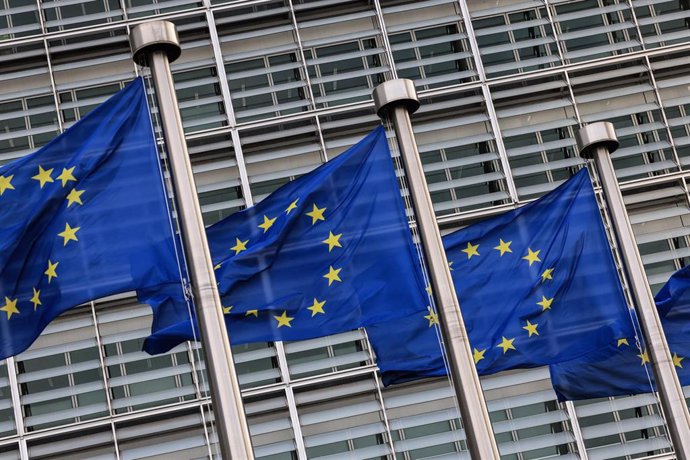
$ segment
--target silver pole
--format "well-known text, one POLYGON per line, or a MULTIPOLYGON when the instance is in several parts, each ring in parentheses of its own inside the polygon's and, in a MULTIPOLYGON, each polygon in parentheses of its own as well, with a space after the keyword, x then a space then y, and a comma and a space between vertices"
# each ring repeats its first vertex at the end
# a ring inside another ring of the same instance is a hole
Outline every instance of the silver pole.
POLYGON ((413 81, 405 79, 396 79, 384 83, 375 88, 373 96, 380 118, 388 117, 394 126, 413 202, 418 227, 429 270, 433 297, 437 306, 442 332, 448 355, 451 375, 461 414, 471 458, 484 460, 500 458, 478 376, 473 360, 468 337, 464 325, 442 242, 412 128, 410 114, 420 107, 413 81))
POLYGON ((181 121, 169 63, 179 57, 181 50, 177 33, 173 23, 166 21, 154 21, 139 25, 132 30, 130 38, 135 62, 149 66, 154 83, 168 157, 170 162, 185 255, 188 263, 196 310, 208 372, 214 414, 217 427, 221 454, 224 459, 249 460, 254 458, 249 432, 243 408, 241 395, 233 361, 206 235, 181 121))
POLYGON ((577 141, 581 157, 594 159, 608 207, 635 303, 654 371, 657 387, 671 440, 678 460, 690 460, 690 417, 672 359, 650 287, 649 287, 630 222, 627 215, 610 156, 619 146, 613 125, 608 122, 597 122, 581 128, 577 134, 577 141))

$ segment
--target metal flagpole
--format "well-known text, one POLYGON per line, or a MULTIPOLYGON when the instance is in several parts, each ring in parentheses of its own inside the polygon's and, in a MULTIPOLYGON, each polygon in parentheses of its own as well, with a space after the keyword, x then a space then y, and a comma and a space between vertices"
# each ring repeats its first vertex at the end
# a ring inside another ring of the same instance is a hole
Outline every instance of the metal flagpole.
POLYGON ((178 58, 181 52, 178 35, 173 23, 166 21, 154 21, 138 25, 132 30, 130 38, 135 62, 150 67, 156 93, 168 157, 170 162, 184 249, 192 285, 194 300, 207 366, 215 421, 217 425, 221 455, 226 460, 252 460, 254 456, 231 352, 204 227, 181 121, 169 63, 178 58))
POLYGON ((645 337, 651 363, 653 367, 662 409, 665 416, 671 440, 678 460, 690 460, 690 417, 656 308, 653 296, 647 281, 639 252, 637 247, 610 156, 619 146, 613 123, 605 122, 597 122, 581 128, 577 134, 577 142, 581 157, 594 159, 622 255, 631 290, 637 307, 637 312, 645 337))
POLYGON ((383 83, 375 88, 373 95, 379 117, 388 117, 394 126, 411 194, 422 244, 428 264, 433 297, 438 309, 441 327, 449 361, 451 376, 457 397, 471 457, 478 460, 500 459, 487 409, 465 329, 442 242, 412 128, 409 115, 420 107, 413 81, 405 79, 396 79, 383 83))

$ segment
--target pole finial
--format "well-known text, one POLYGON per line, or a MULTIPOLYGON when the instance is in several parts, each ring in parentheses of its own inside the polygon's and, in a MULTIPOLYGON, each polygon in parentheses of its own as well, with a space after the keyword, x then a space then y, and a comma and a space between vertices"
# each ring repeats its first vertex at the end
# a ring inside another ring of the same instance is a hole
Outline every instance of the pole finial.
POLYGON ((585 158, 589 159, 593 158, 594 150, 600 147, 605 147, 611 153, 618 149, 619 144, 613 124, 609 122, 595 122, 580 128, 576 135, 576 139, 580 155, 585 158))
POLYGON ((133 55, 133 59, 138 65, 146 66, 146 55, 154 51, 162 50, 168 55, 169 62, 173 62, 180 56, 181 52, 180 42, 175 25, 171 22, 167 21, 153 21, 140 24, 132 29, 130 37, 130 42, 133 55))
POLYGON ((409 113, 414 113, 420 106, 420 104, 413 81, 408 79, 393 79, 376 86, 372 94, 379 117, 386 115, 392 103, 405 105, 409 113))

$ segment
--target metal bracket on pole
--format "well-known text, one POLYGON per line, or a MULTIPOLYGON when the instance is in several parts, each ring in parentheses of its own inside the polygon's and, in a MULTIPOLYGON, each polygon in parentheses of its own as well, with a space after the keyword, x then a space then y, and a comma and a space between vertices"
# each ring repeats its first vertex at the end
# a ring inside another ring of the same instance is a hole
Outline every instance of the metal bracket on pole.
POLYGON ((209 249, 188 153, 169 63, 179 57, 181 52, 178 35, 173 23, 165 21, 155 21, 141 24, 133 29, 130 37, 134 62, 150 67, 156 93, 167 153, 170 163, 184 250, 192 286, 195 307, 206 361, 213 407, 218 434, 221 456, 227 460, 250 460, 254 458, 249 431, 243 408, 240 389, 236 375, 209 249))
POLYGON ((651 290, 648 283, 629 219, 627 215, 610 156, 619 146, 613 123, 605 122, 597 122, 581 128, 577 134, 577 143, 581 156, 595 161, 617 239, 641 326, 643 330, 654 373, 661 404, 666 420, 670 437, 678 460, 690 460, 690 417, 683 393, 679 382, 651 290))
POLYGON ((473 360, 469 342, 464 325, 433 208, 411 124, 410 114, 420 107, 413 81, 404 79, 396 79, 384 83, 375 88, 373 96, 379 117, 389 119, 394 126, 412 199, 422 244, 428 265, 433 297, 437 307, 442 331, 449 361, 451 376, 457 398, 471 458, 485 460, 500 458, 478 376, 473 360))

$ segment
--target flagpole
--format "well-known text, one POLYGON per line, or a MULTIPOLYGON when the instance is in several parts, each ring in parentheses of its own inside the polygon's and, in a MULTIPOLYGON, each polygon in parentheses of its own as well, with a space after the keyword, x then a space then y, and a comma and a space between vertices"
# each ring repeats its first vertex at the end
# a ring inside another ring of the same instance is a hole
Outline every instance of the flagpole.
POLYGON ((133 29, 130 36, 134 62, 150 67, 155 88, 168 158, 170 162, 185 255, 187 262, 210 384, 211 397, 222 459, 250 460, 254 458, 249 431, 243 408, 241 393, 236 375, 208 244, 186 144, 169 63, 179 57, 181 50, 175 25, 167 21, 154 21, 141 24, 133 29))
POLYGON ((636 309, 644 334, 654 372, 662 409, 664 413, 670 436, 678 460, 690 460, 690 418, 681 386, 679 382, 651 290, 648 284, 641 258, 637 247, 610 156, 617 149, 619 145, 613 124, 608 122, 596 122, 581 128, 577 134, 577 142, 581 157, 594 159, 607 203, 636 305, 636 309))
POLYGON ((484 460, 500 458, 479 379, 473 359, 469 341, 464 325, 433 208, 409 116, 420 107, 413 81, 405 79, 395 79, 381 84, 374 89, 373 96, 379 117, 389 119, 394 127, 411 195, 422 244, 428 265, 433 297, 437 308, 449 363, 451 376, 457 398, 471 458, 484 460))

